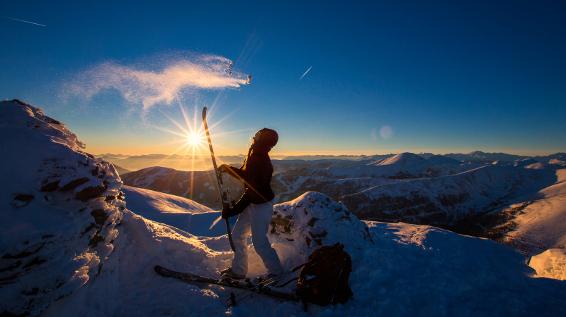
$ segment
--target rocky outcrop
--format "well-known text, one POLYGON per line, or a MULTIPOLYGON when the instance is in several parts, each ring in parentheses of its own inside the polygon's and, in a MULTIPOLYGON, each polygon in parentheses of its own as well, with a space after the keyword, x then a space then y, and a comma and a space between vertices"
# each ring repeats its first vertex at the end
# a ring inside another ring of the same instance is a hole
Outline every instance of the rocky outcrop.
POLYGON ((105 260, 112 254, 125 203, 120 191, 122 183, 114 167, 109 163, 83 152, 83 145, 74 134, 58 121, 48 117, 39 109, 17 100, 0 102, 0 137, 5 163, 0 166, 1 183, 0 217, 0 315, 38 315, 54 302, 60 300, 97 277, 103 268, 105 260))

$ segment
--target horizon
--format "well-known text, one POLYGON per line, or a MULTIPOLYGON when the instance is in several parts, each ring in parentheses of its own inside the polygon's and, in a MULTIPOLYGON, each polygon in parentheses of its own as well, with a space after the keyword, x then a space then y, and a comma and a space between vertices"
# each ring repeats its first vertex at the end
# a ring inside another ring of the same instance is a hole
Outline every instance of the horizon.
MULTIPOLYGON (((306 153, 284 153, 276 152, 270 153, 270 156, 277 157, 314 156, 351 157, 369 157, 373 156, 396 155, 406 153, 410 153, 420 155, 428 154, 437 155, 467 155, 479 152, 486 154, 505 154, 528 157, 547 156, 565 153, 561 151, 555 152, 546 152, 539 154, 531 154, 507 152, 495 152, 480 150, 472 150, 474 151, 462 152, 415 152, 411 151, 389 152, 365 154, 346 154, 337 152, 337 154, 324 153, 320 154, 306 153)), ((147 153, 137 154, 115 153, 108 152, 106 153, 96 153, 92 152, 90 153, 96 156, 108 156, 112 155, 133 157, 131 156, 149 156, 153 155, 174 156, 194 156, 191 154, 181 154, 177 153, 173 154, 165 153, 147 153)), ((222 154, 219 156, 245 156, 245 153, 236 153, 234 154, 222 154)), ((208 158, 210 154, 201 154, 197 155, 208 158)))
POLYGON ((218 155, 238 155, 246 153, 250 138, 259 128, 270 127, 280 132, 280 143, 273 151, 273 156, 328 155, 380 155, 403 152, 444 154, 480 151, 532 156, 566 152, 566 77, 566 41, 566 3, 500 2, 428 3, 345 3, 337 1, 307 3, 295 2, 268 5, 260 2, 232 3, 198 3, 170 2, 166 6, 150 3, 79 4, 69 1, 56 2, 26 1, 0 4, 0 40, 9 44, 0 51, 0 100, 17 98, 44 109, 46 114, 66 124, 86 145, 86 150, 93 153, 124 153, 130 155, 162 153, 206 154, 199 113, 205 105, 209 107, 214 147, 218 155))

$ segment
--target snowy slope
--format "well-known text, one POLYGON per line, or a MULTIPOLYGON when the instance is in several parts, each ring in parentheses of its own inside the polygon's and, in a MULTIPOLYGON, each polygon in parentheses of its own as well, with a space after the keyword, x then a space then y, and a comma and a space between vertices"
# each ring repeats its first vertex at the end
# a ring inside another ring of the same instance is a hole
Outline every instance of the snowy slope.
POLYGON ((356 213, 363 218, 387 220, 446 225, 452 224, 468 216, 500 208, 517 201, 524 201, 524 196, 532 194, 545 187, 554 183, 556 178, 552 169, 536 169, 497 165, 485 166, 458 174, 432 178, 414 179, 381 185, 370 188, 355 194, 345 196, 343 200, 347 206, 356 206, 356 213))
POLYGON ((139 188, 127 186, 123 186, 122 189, 125 194, 128 208, 136 211, 137 214, 149 219, 160 222, 165 223, 180 229, 201 236, 216 236, 224 233, 225 228, 219 224, 209 231, 209 226, 219 215, 219 213, 191 200, 177 196, 139 188))
POLYGON ((513 230, 505 236, 504 241, 533 256, 530 261, 530 265, 536 270, 538 276, 556 278, 566 280, 566 169, 560 169, 556 171, 558 182, 540 191, 537 199, 531 201, 523 207, 516 217, 512 220, 513 230))
MULTIPOLYGON (((9 153, 1 166, 2 187, 0 205, 0 315, 19 314, 54 316, 209 316, 225 315, 248 316, 371 316, 375 315, 404 316, 408 315, 471 316, 530 315, 557 316, 566 314, 566 282, 531 278, 531 271, 520 254, 507 247, 488 240, 469 237, 430 227, 402 224, 364 223, 341 204, 320 193, 308 192, 294 200, 276 205, 269 237, 287 269, 304 260, 310 251, 319 246, 342 241, 352 256, 353 268, 350 283, 355 297, 346 304, 329 307, 310 306, 307 313, 299 303, 281 302, 257 295, 242 299, 239 306, 229 309, 224 304, 231 290, 215 286, 191 285, 157 276, 151 268, 156 264, 209 276, 228 265, 231 255, 226 237, 212 233, 208 237, 201 235, 207 221, 177 229, 179 219, 170 215, 180 215, 186 219, 214 216, 209 209, 186 199, 133 188, 124 188, 112 165, 83 153, 76 137, 59 123, 45 116, 37 109, 19 102, 5 102, 0 105, 1 147, 9 153)), ((250 249, 250 275, 265 273, 258 256, 250 249)), ((236 296, 241 299, 245 294, 237 291, 236 296)))
MULTIPOLYGON (((127 185, 149 189, 161 192, 190 198, 208 206, 214 208, 218 208, 222 205, 219 200, 215 183, 215 177, 211 171, 196 171, 192 172, 186 171, 181 171, 170 168, 155 166, 128 173, 122 176, 123 181, 127 185)), ((242 190, 240 184, 230 177, 225 177, 225 184, 231 191, 232 197, 236 198, 242 190)))
POLYGON ((525 245, 525 250, 529 253, 540 251, 549 248, 566 248, 566 169, 560 169, 556 171, 558 182, 539 191, 537 199, 529 202, 513 220, 516 226, 514 230, 508 234, 508 239, 514 241, 519 244, 523 241, 532 241, 532 245, 525 245))
MULTIPOLYGON (((269 236, 285 266, 291 268, 303 256, 293 251, 307 247, 303 232, 310 230, 307 219, 317 216, 322 219, 314 230, 326 230, 328 239, 324 244, 340 239, 352 255, 354 271, 351 276, 351 287, 356 297, 347 304, 324 308, 311 305, 308 312, 303 312, 302 305, 278 301, 256 295, 241 301, 239 306, 229 309, 224 306, 231 290, 210 286, 197 286, 159 277, 151 271, 156 263, 213 277, 216 271, 229 264, 230 252, 220 252, 206 240, 138 216, 129 211, 125 212, 116 252, 107 262, 100 276, 95 282, 52 306, 45 316, 65 316, 70 312, 87 316, 140 315, 162 316, 169 315, 305 316, 310 315, 338 316, 372 316, 377 315, 400 316, 412 315, 469 316, 529 315, 554 316, 566 313, 566 284, 558 281, 530 278, 531 271, 525 264, 522 256, 508 248, 488 240, 467 237, 430 227, 400 224, 369 223, 369 230, 363 229, 367 225, 353 218, 342 224, 333 222, 347 213, 340 205, 317 193, 309 193, 304 196, 276 207, 286 215, 293 215, 296 221, 290 230, 277 231, 269 236), (302 218, 296 218, 306 209, 313 212, 302 218), (301 237, 288 242, 289 232, 295 237, 301 237)), ((260 261, 251 249, 250 268, 253 274, 264 273, 260 261)), ((236 295, 239 299, 246 294, 236 291, 236 295)), ((223 238, 219 243, 228 244, 223 238)))

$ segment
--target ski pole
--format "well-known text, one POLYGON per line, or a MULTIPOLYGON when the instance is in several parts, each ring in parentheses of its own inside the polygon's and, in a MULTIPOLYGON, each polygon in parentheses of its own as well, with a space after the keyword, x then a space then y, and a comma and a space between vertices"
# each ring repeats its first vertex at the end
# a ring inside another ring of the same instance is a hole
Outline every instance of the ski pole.
MULTIPOLYGON (((230 204, 227 196, 227 192, 224 189, 222 177, 221 173, 218 168, 216 161, 210 134, 207 122, 207 107, 204 107, 202 113, 203 123, 209 146, 211 157, 216 178, 223 209, 229 208, 230 204)), ((229 219, 225 219, 226 228, 230 246, 233 252, 235 248, 232 237, 230 224, 228 220, 229 219)))

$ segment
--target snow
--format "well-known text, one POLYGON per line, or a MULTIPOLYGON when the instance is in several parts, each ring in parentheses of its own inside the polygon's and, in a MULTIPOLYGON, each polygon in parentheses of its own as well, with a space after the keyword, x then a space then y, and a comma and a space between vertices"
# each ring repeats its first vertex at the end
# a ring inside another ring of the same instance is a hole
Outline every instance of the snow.
MULTIPOLYGON (((341 242, 352 256, 353 266, 350 282, 355 297, 345 304, 325 307, 310 305, 306 313, 300 303, 284 302, 259 295, 248 296, 237 307, 227 308, 225 302, 232 290, 240 300, 247 293, 210 285, 192 285, 158 276, 152 270, 158 264, 174 269, 210 276, 229 265, 231 255, 226 237, 222 231, 207 231, 209 223, 218 213, 188 199, 136 188, 122 186, 120 178, 111 164, 84 153, 75 135, 31 106, 13 101, 0 103, 0 142, 6 161, 0 167, 1 182, 0 211, 0 314, 21 314, 51 316, 176 316, 180 315, 287 316, 404 316, 408 315, 469 316, 531 315, 558 316, 566 314, 566 282, 532 277, 533 273, 521 254, 508 247, 489 240, 465 236, 428 226, 361 221, 341 204, 320 193, 308 192, 293 200, 276 205, 269 237, 287 270, 301 262, 316 246, 341 242), (95 194, 84 190, 102 187, 95 194), (60 181, 49 191, 47 185, 60 181)), ((265 272, 257 255, 250 249, 250 272, 252 276, 265 272)))
POLYGON ((530 261, 530 266, 534 268, 537 272, 538 276, 555 278, 560 279, 566 279, 566 264, 565 260, 566 246, 566 169, 559 169, 555 171, 557 181, 556 183, 539 191, 537 199, 530 202, 513 220, 515 229, 505 237, 506 242, 515 245, 529 255, 533 256, 530 261))
POLYGON ((534 193, 554 182, 555 178, 554 171, 550 169, 535 169, 502 165, 487 165, 457 174, 430 178, 410 179, 374 186, 357 193, 350 194, 342 198, 348 206, 357 205, 357 214, 366 217, 375 217, 397 219, 419 223, 425 221, 429 223, 450 224, 472 214, 484 212, 516 202, 522 202, 525 195, 534 193))
POLYGON ((64 125, 44 115, 41 110, 19 101, 0 101, 0 141, 4 163, 0 165, 0 224, 0 312, 9 311, 15 313, 27 312, 33 315, 48 307, 54 300, 72 293, 95 278, 103 262, 114 250, 113 242, 119 233, 116 227, 120 221, 124 204, 119 195, 121 181, 112 165, 82 152, 82 143, 64 125))
POLYGON ((551 278, 561 280, 566 280, 566 250, 563 248, 552 248, 545 251, 530 258, 529 264, 536 272, 536 276, 541 277, 551 278))
POLYGON ((530 203, 514 220, 518 227, 507 237, 513 240, 521 240, 536 241, 543 248, 566 248, 566 169, 561 169, 556 171, 557 183, 551 186, 545 188, 538 192, 538 198, 530 203))
MULTIPOLYGON (((190 285, 174 280, 161 278, 153 273, 152 268, 156 263, 176 269, 189 271, 213 277, 217 270, 229 264, 230 252, 219 252, 191 234, 149 220, 126 210, 120 238, 116 245, 118 251, 105 263, 105 269, 95 282, 62 301, 55 303, 45 316, 64 316, 70 313, 91 316, 132 315, 224 315, 247 316, 253 315, 286 316, 320 315, 325 316, 366 316, 383 315, 394 316, 415 315, 522 315, 533 314, 555 316, 566 312, 564 300, 566 286, 562 282, 528 277, 531 271, 524 263, 522 256, 508 248, 488 240, 462 236, 432 227, 403 224, 368 223, 373 243, 367 242, 356 252, 352 252, 353 270, 350 283, 355 296, 348 304, 328 307, 310 306, 308 313, 302 310, 302 305, 274 300, 257 295, 242 301, 239 307, 228 309, 224 306, 231 290, 219 287, 190 285)), ((294 201, 293 205, 307 204, 315 196, 311 205, 323 206, 326 198, 313 193, 294 201)), ((351 251, 362 239, 342 240, 351 251)), ((334 235, 341 233, 332 226, 324 228, 334 235)), ((251 256, 252 267, 258 267, 258 256, 251 256)), ((283 246, 275 242, 276 249, 280 254, 283 246)), ((344 226, 345 234, 352 234, 351 229, 344 226)), ((245 294, 241 291, 236 291, 237 298, 245 294)), ((316 214, 324 213, 322 207, 316 214)), ((333 209, 325 209, 332 215, 333 209)), ((284 262, 287 267, 292 263, 284 262)))
MULTIPOLYGON (((471 167, 456 160, 451 158, 438 155, 433 155, 427 158, 421 156, 416 154, 405 152, 363 165, 358 164, 353 166, 335 167, 328 171, 331 175, 338 176, 357 177, 366 176, 390 178, 394 179, 415 178, 444 175, 453 174, 471 168, 471 167)), ((475 164, 476 168, 479 165, 475 164)))
POLYGON ((219 216, 219 213, 208 208, 191 200, 176 196, 139 188, 127 186, 123 186, 123 190, 127 198, 127 205, 129 209, 134 210, 140 215, 149 219, 165 223, 180 229, 191 232, 196 235, 209 236, 215 236, 224 232, 225 227, 218 225, 209 230, 209 227, 213 220, 219 216))
POLYGON ((407 167, 419 164, 425 160, 425 159, 418 155, 412 153, 404 152, 406 153, 401 153, 388 158, 382 159, 384 160, 379 161, 377 165, 381 166, 394 165, 400 165, 404 167, 407 167))
MULTIPOLYGON (((126 210, 120 239, 117 243, 117 253, 107 261, 105 269, 95 282, 62 301, 55 303, 45 316, 64 316, 70 313, 91 316, 132 315, 181 315, 290 316, 320 315, 324 316, 425 315, 463 316, 474 315, 494 316, 501 315, 525 315, 532 314, 553 316, 565 314, 566 285, 558 281, 531 278, 522 256, 506 247, 487 240, 463 236, 430 227, 401 224, 369 223, 373 244, 367 243, 364 248, 352 254, 354 268, 350 283, 355 296, 348 304, 328 307, 310 306, 308 313, 302 310, 302 305, 274 300, 256 294, 234 308, 228 309, 224 305, 231 291, 220 287, 190 285, 174 280, 161 278, 152 272, 152 266, 158 263, 175 269, 191 271, 202 275, 213 276, 217 270, 228 264, 229 253, 216 251, 192 235, 146 219, 126 210)), ((236 290, 236 297, 242 297, 244 293, 236 290)), ((257 265, 259 259, 252 257, 253 264, 257 265)), ((347 247, 353 246, 345 239, 347 247)))

